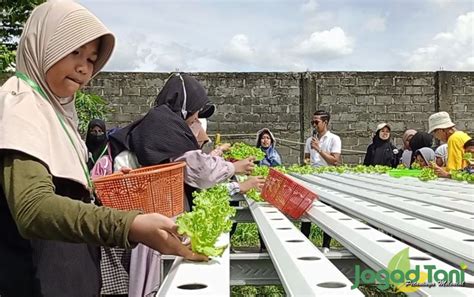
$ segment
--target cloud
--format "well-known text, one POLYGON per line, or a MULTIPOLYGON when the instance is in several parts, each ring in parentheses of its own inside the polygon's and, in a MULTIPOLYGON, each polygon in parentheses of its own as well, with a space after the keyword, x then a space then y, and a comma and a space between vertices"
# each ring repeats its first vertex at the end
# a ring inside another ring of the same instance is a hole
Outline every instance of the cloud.
POLYGON ((316 0, 307 0, 302 4, 301 9, 303 12, 312 13, 310 12, 315 12, 319 6, 316 0))
POLYGON ((232 62, 250 62, 254 59, 255 53, 255 49, 250 46, 248 38, 245 34, 237 34, 232 37, 229 43, 223 52, 222 57, 232 62))
POLYGON ((436 34, 428 45, 417 48, 411 53, 407 55, 407 60, 405 64, 409 68, 419 70, 437 70, 441 68, 445 70, 474 70, 474 60, 473 56, 474 46, 474 11, 458 16, 453 30, 436 34))
POLYGON ((347 37, 343 30, 339 27, 335 27, 331 29, 317 32, 313 32, 310 37, 302 41, 294 48, 294 52, 300 55, 307 56, 318 57, 326 59, 335 58, 351 54, 353 50, 351 39, 347 37))
POLYGON ((364 25, 364 28, 369 31, 374 32, 384 32, 386 28, 385 21, 386 23, 386 19, 383 17, 373 17, 369 19, 368 19, 364 25))

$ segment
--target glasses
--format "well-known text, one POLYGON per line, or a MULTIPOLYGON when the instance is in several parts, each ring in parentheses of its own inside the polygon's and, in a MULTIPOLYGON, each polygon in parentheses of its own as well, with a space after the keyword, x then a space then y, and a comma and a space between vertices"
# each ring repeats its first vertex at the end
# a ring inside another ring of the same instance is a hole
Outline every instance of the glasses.
POLYGON ((312 125, 317 124, 315 125, 319 125, 319 123, 323 121, 320 120, 312 120, 311 123, 312 125))

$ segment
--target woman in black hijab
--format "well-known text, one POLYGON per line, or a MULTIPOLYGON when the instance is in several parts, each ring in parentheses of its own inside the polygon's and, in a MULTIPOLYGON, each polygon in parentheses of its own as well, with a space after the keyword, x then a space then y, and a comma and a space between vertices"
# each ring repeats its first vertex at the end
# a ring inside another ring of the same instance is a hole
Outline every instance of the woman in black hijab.
POLYGON ((107 154, 107 147, 106 126, 105 121, 98 119, 94 119, 90 121, 88 126, 86 140, 86 144, 89 153, 88 164, 89 172, 93 167, 99 158, 107 154))
POLYGON ((153 108, 141 119, 110 135, 110 140, 113 158, 125 150, 133 152, 141 166, 149 166, 179 160, 186 161, 187 165, 185 189, 189 204, 192 205, 192 197, 191 192, 198 188, 206 188, 226 179, 236 173, 241 173, 249 171, 253 165, 251 161, 245 160, 233 163, 227 162, 222 159, 210 156, 201 152, 194 131, 199 131, 201 127, 198 118, 206 118, 211 116, 215 107, 210 103, 205 90, 195 78, 185 74, 173 74, 169 79, 157 97, 153 108), (192 156, 187 152, 195 152, 192 156))
POLYGON ((377 126, 376 132, 373 138, 373 142, 368 146, 364 161, 364 165, 368 166, 371 165, 382 165, 387 166, 396 167, 399 161, 399 153, 397 148, 391 143, 390 138, 390 134, 391 130, 389 125, 385 123, 382 123, 377 126))

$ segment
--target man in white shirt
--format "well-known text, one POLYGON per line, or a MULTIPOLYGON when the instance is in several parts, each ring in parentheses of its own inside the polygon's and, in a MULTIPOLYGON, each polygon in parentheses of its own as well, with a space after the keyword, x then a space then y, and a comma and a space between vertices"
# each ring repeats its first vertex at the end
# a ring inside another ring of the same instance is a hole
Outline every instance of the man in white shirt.
POLYGON ((334 166, 340 164, 341 146, 341 142, 340 137, 332 133, 328 130, 328 126, 330 118, 330 115, 327 111, 319 110, 314 113, 311 123, 314 129, 313 135, 307 139, 304 152, 305 162, 309 161, 311 165, 315 167, 326 166, 334 166))
MULTIPOLYGON (((330 132, 328 128, 330 118, 330 114, 323 110, 318 110, 313 115, 311 123, 313 127, 313 135, 307 139, 304 152, 305 163, 310 163, 313 167, 328 166, 335 166, 340 164, 341 146, 341 142, 340 137, 330 132)), ((323 242, 322 246, 324 254, 329 251, 331 238, 328 234, 323 233, 323 242)), ((305 236, 309 238, 311 227, 311 223, 307 222, 301 222, 301 231, 305 236)))

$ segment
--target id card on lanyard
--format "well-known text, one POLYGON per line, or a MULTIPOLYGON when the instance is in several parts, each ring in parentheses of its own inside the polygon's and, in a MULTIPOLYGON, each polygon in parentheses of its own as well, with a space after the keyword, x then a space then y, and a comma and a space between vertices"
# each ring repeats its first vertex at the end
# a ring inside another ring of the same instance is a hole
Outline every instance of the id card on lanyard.
POLYGON ((88 188, 92 197, 93 188, 93 184, 89 173, 86 165, 83 159, 80 154, 78 149, 74 143, 73 139, 66 127, 66 123, 64 118, 62 114, 61 114, 55 109, 50 100, 45 93, 37 83, 32 80, 25 74, 21 72, 15 72, 15 76, 22 80, 39 93, 47 102, 51 104, 60 123, 76 153, 82 168, 83 172, 88 184, 88 188))

